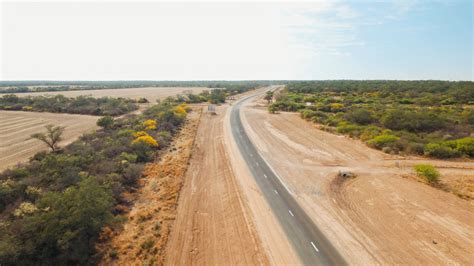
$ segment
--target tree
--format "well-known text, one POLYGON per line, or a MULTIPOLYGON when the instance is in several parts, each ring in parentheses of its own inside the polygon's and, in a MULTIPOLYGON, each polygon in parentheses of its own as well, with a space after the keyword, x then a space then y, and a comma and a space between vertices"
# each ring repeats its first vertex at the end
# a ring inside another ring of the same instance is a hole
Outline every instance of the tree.
POLYGON ((47 131, 46 133, 36 133, 31 135, 32 138, 35 138, 39 140, 44 142, 46 144, 51 148, 53 152, 55 152, 60 149, 59 148, 58 144, 62 139, 62 135, 64 131, 65 127, 49 125, 46 125, 45 127, 47 131))
POLYGON ((113 128, 114 124, 114 119, 110 116, 105 116, 97 120, 97 125, 104 128, 105 129, 109 129, 113 128))
POLYGON ((267 91, 265 96, 264 99, 267 100, 268 104, 270 104, 273 98, 274 93, 272 92, 274 91, 267 91))

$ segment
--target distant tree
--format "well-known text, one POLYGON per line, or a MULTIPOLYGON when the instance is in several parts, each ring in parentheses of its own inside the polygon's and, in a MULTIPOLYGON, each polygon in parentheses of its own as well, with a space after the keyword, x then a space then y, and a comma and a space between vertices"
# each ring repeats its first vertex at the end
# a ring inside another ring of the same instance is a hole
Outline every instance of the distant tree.
POLYGON ((31 135, 31 137, 39 140, 43 142, 49 146, 53 152, 55 152, 59 149, 58 144, 62 139, 62 135, 64 131, 65 128, 60 126, 46 125, 45 127, 47 131, 46 133, 36 133, 31 135))
POLYGON ((105 129, 109 129, 113 128, 114 124, 114 119, 110 116, 105 116, 97 120, 97 125, 105 129))
POLYGON ((141 98, 136 102, 141 103, 148 103, 149 102, 148 99, 144 98, 141 98))
POLYGON ((274 95, 273 91, 267 91, 265 96, 264 99, 267 100, 268 104, 270 104, 272 102, 273 96, 274 95))

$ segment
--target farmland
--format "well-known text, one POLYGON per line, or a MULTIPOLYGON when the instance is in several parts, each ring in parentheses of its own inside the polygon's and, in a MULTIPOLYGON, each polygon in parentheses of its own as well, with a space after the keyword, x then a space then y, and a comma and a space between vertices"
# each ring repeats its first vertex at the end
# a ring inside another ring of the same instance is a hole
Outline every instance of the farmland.
POLYGON ((5 169, 19 162, 25 161, 30 157, 40 151, 47 150, 47 146, 37 140, 29 138, 31 134, 45 131, 44 126, 48 124, 60 125, 66 127, 63 137, 65 139, 59 144, 62 146, 71 142, 86 132, 96 128, 96 122, 99 117, 95 116, 76 115, 68 114, 41 113, 17 111, 0 111, 0 155, 0 171, 5 169))
POLYGON ((208 90, 208 88, 202 87, 146 87, 142 88, 133 88, 111 89, 89 90, 58 91, 43 92, 21 93, 16 93, 17 96, 22 97, 31 96, 52 95, 56 95, 60 94, 69 97, 75 97, 83 95, 89 95, 96 98, 105 97, 117 97, 128 98, 137 100, 144 97, 150 102, 154 102, 159 99, 163 99, 172 96, 176 96, 176 94, 182 94, 187 92, 191 92, 195 94, 202 92, 204 90, 208 90))

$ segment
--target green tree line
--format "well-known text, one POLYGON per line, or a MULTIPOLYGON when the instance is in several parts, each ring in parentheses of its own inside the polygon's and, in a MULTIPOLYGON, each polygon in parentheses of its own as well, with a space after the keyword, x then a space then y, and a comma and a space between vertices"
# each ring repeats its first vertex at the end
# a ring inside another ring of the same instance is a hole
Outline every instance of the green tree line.
POLYGON ((115 116, 124 114, 138 109, 138 106, 134 100, 122 98, 114 98, 106 97, 96 98, 88 96, 66 97, 62 95, 48 96, 37 96, 19 97, 13 94, 7 94, 0 97, 0 110, 29 111, 43 112, 64 113, 92 115, 106 115, 115 116))

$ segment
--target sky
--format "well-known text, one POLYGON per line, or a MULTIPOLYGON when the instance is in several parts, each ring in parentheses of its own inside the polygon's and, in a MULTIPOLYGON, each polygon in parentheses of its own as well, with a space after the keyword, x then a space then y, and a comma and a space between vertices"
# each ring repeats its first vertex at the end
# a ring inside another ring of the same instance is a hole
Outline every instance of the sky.
POLYGON ((327 0, 298 2, 207 2, 97 1, 29 2, 17 1, 1 1, 0 36, 0 80, 235 80, 366 79, 409 79, 474 80, 473 28, 473 0, 435 0, 331 1, 327 0))

